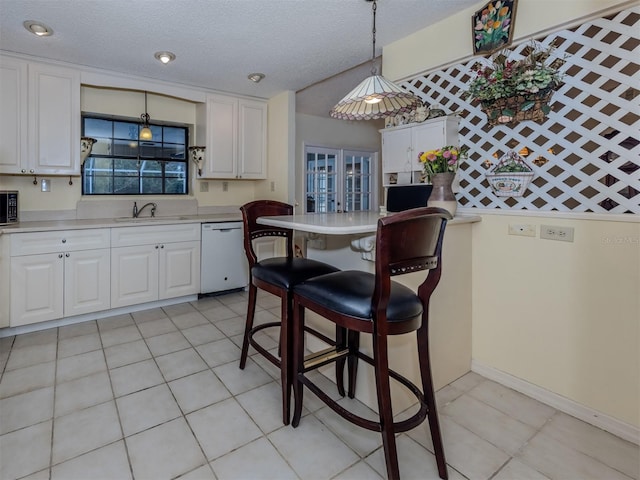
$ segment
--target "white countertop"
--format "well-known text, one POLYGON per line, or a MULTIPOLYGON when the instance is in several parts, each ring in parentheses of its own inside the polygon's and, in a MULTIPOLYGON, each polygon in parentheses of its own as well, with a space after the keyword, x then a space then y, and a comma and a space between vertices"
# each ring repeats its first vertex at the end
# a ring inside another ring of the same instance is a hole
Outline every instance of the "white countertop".
POLYGON ((98 228, 106 228, 170 224, 242 221, 241 212, 235 213, 202 214, 196 215, 180 215, 163 217, 159 216, 151 218, 150 217, 132 218, 128 217, 95 219, 38 221, 20 222, 15 224, 0 226, 0 235, 4 234, 46 231, 67 230, 98 228))
MULTIPOLYGON (((377 231, 377 222, 380 216, 377 212, 352 212, 350 213, 304 214, 262 217, 257 220, 257 223, 291 229, 303 232, 325 234, 341 235, 348 234, 369 234, 377 231)), ((481 217, 476 215, 457 215, 447 223, 453 225, 467 223, 472 223, 481 221, 481 217)))

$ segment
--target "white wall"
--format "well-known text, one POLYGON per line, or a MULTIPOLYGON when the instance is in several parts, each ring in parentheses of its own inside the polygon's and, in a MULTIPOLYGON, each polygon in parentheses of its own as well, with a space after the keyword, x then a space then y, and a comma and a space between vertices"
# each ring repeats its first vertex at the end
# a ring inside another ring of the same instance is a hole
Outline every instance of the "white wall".
MULTIPOLYGON (((483 366, 508 374, 637 429, 640 425, 640 225, 629 215, 626 221, 607 221, 594 218, 548 213, 535 217, 502 211, 494 215, 483 215, 483 221, 473 226, 473 360, 483 366), (575 241, 570 244, 539 239, 539 224, 564 225, 575 227, 575 241), (538 233, 536 238, 508 236, 507 229, 510 224, 536 224, 538 233)), ((407 79, 434 68, 472 55, 470 20, 472 13, 487 2, 479 2, 476 6, 384 48, 384 72, 391 80, 407 79), (429 45, 447 45, 443 48, 433 49, 429 45)), ((592 13, 629 3, 611 0, 519 0, 516 22, 515 39, 525 38, 560 25, 572 23, 592 13)))

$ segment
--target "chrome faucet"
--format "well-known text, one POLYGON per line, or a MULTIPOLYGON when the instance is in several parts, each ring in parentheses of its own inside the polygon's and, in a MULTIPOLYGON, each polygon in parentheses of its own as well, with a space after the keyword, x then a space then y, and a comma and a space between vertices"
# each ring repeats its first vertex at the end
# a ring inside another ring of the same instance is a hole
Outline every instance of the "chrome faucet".
POLYGON ((138 202, 134 202, 133 211, 133 218, 138 218, 139 214, 148 206, 151 206, 151 217, 154 217, 157 206, 156 203, 150 202, 144 205, 139 209, 138 210, 137 203, 138 202))

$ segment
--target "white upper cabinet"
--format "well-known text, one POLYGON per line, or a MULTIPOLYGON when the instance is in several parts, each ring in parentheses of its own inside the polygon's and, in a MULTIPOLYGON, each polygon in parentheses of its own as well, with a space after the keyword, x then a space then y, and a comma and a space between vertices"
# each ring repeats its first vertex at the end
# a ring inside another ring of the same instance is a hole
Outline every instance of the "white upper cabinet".
POLYGON ((17 174, 80 175, 80 72, 73 69, 24 61, 4 56, 0 58, 0 131, 0 173, 17 174))
POLYGON ((207 101, 198 114, 198 139, 205 138, 206 156, 201 178, 236 179, 266 179, 266 141, 267 107, 266 102, 244 99, 222 95, 211 94, 207 96, 207 101))
POLYGON ((27 63, 22 61, 11 58, 0 57, 0 172, 11 173, 16 173, 20 171, 22 158, 27 156, 27 63))
POLYGON ((421 182, 423 168, 418 159, 420 152, 437 149, 449 145, 458 145, 458 116, 451 115, 404 126, 389 128, 381 130, 382 138, 382 153, 383 181, 384 185, 419 183, 421 182))

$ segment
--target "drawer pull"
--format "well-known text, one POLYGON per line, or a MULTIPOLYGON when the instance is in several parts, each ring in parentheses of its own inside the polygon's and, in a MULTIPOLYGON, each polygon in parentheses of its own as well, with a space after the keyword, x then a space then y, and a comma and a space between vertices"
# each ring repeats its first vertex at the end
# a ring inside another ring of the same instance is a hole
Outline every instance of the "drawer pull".
POLYGON ((58 258, 63 258, 63 254, 61 252, 58 256, 58 258))

